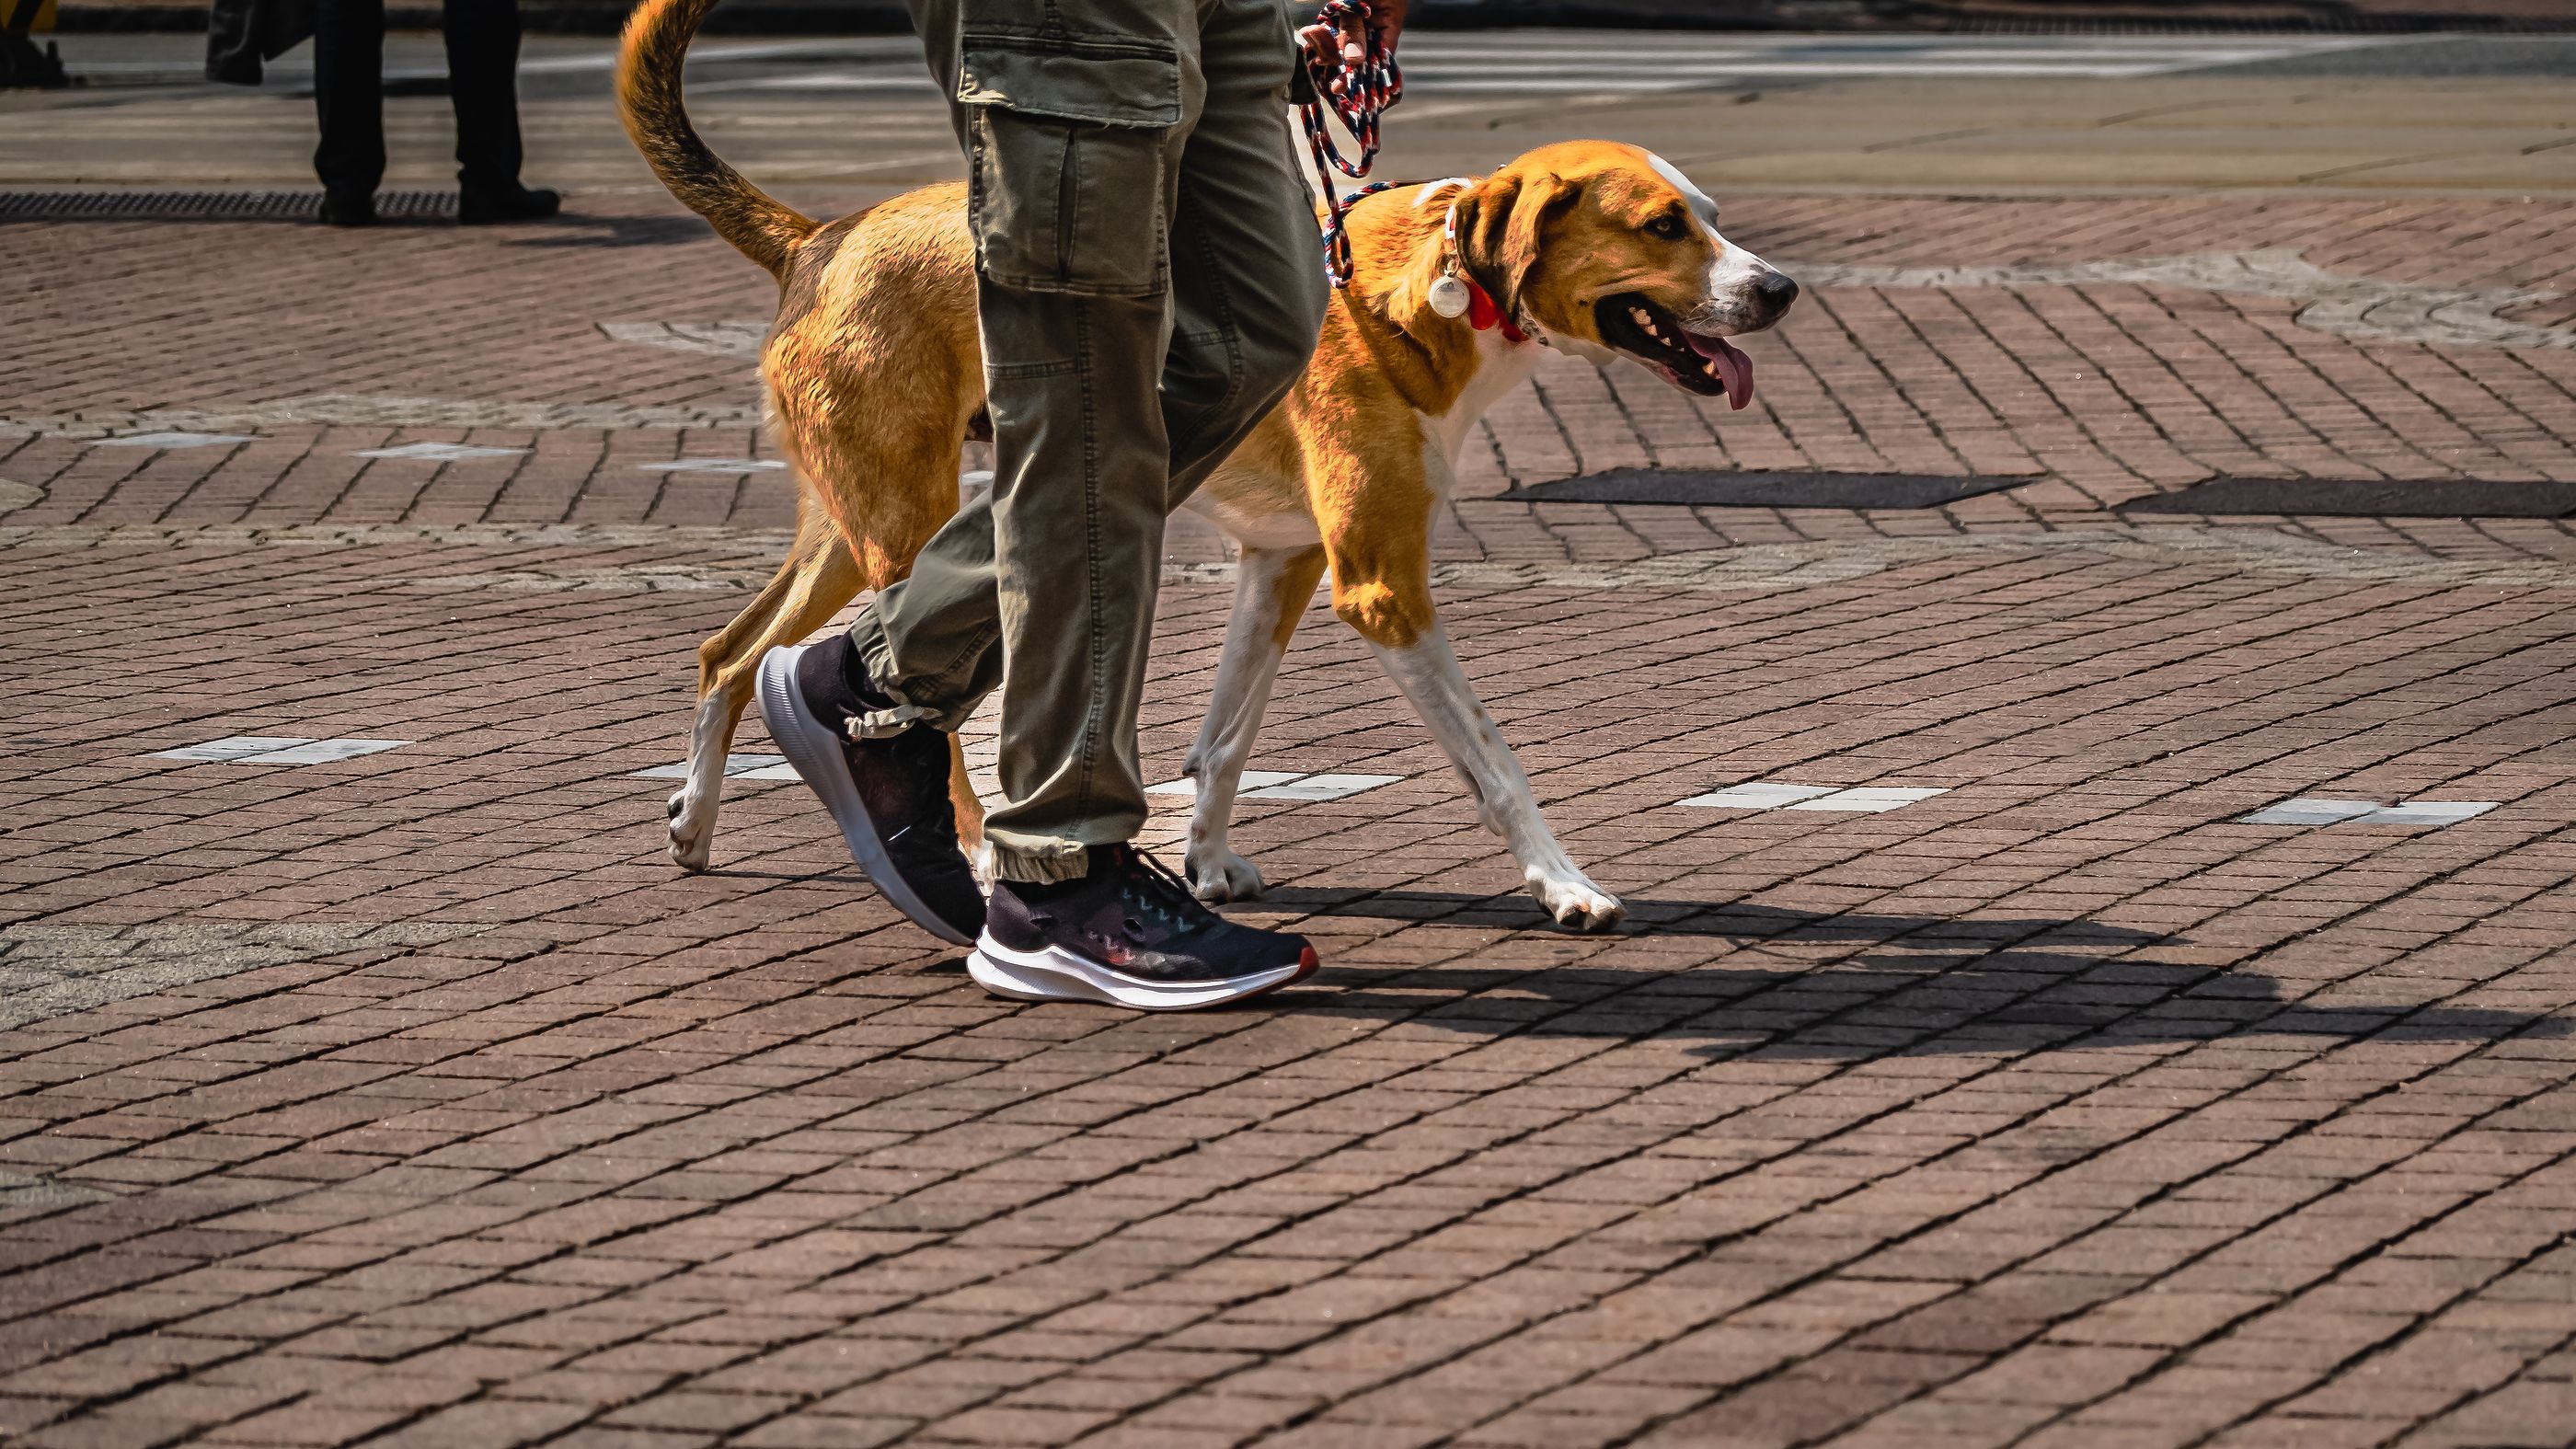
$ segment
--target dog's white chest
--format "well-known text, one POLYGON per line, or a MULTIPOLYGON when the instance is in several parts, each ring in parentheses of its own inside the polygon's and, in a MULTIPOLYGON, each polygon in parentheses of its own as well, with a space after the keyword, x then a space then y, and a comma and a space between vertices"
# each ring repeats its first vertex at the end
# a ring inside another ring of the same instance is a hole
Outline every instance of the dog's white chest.
POLYGON ((1442 414, 1420 414, 1426 435, 1427 450, 1438 457, 1443 466, 1435 473, 1436 485, 1443 489, 1468 436, 1489 409, 1506 393, 1528 379, 1534 373, 1541 348, 1536 342, 1509 343, 1498 329, 1476 333, 1477 369, 1450 408, 1442 414))

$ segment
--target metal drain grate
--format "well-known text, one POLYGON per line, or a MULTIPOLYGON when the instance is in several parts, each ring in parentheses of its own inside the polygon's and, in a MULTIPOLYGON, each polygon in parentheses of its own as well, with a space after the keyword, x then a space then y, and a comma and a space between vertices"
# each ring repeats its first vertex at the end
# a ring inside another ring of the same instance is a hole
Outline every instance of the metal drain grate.
POLYGON ((2495 517, 2560 518, 2576 516, 2576 482, 2503 481, 2468 479, 2417 480, 2232 477, 2212 478, 2191 487, 2119 505, 2121 514, 2300 515, 2383 517, 2495 517))
MULTIPOLYGON (((0 192, 0 221, 190 220, 195 221, 299 221, 312 219, 319 211, 321 192, 194 192, 137 190, 88 192, 0 192)), ((393 220, 450 218, 456 213, 456 196, 451 192, 397 191, 376 194, 377 215, 393 220)))
POLYGON ((2035 481, 2027 477, 1622 468, 1519 488, 1500 495, 1507 500, 1536 502, 1736 507, 1866 509, 1927 509, 2035 481))

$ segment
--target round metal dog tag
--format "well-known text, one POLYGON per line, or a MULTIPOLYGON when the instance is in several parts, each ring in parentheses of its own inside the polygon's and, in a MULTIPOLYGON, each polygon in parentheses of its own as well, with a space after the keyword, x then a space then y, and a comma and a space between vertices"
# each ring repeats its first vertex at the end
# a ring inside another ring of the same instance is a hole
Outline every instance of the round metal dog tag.
POLYGON ((1431 309, 1441 317, 1454 318, 1461 316, 1468 310, 1470 302, 1468 288, 1456 276, 1444 274, 1430 285, 1427 299, 1431 309))

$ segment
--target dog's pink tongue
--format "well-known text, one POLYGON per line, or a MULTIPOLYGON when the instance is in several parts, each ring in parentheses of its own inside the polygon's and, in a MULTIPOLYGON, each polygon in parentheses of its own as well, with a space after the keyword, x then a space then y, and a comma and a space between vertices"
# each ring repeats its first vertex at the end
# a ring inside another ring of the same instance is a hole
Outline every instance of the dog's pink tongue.
POLYGON ((1685 333, 1686 338, 1695 351, 1713 362, 1730 403, 1731 410, 1740 410, 1747 406, 1753 394, 1753 366, 1750 356, 1719 337, 1685 333))

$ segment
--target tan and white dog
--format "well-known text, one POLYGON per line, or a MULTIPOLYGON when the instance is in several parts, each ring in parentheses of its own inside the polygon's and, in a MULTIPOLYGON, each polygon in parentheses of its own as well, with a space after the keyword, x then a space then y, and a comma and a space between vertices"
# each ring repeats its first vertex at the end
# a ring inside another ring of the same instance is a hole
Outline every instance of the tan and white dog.
MULTIPOLYGON (((1674 167, 1635 146, 1585 140, 1538 148, 1493 173, 1394 189, 1361 202, 1349 217, 1355 275, 1334 294, 1315 357, 1297 387, 1189 501, 1241 545, 1236 595, 1209 711, 1185 768, 1198 784, 1185 868, 1195 891, 1212 902, 1257 896, 1262 876, 1230 847, 1229 816, 1277 670, 1298 621, 1329 567, 1334 612, 1361 634, 1441 746, 1550 915, 1575 929, 1606 929, 1624 910, 1571 860, 1538 811, 1526 777, 1477 698, 1442 630, 1431 591, 1430 529, 1464 441, 1488 406, 1531 374, 1543 345, 1599 360, 1626 356, 1688 391, 1746 405, 1752 362, 1724 339, 1772 326, 1796 295, 1794 282, 1718 234, 1715 204, 1674 167), (1474 305, 1452 317, 1461 282, 1474 305)), ((930 186, 825 225, 772 200, 707 150, 682 110, 679 75, 689 39, 714 0, 645 0, 624 33, 617 90, 628 131, 670 191, 781 281, 781 308, 761 358, 778 437, 800 484, 799 530, 786 562, 743 612, 703 645, 688 781, 670 800, 670 854, 688 870, 707 867, 727 751, 767 650, 804 639, 859 593, 903 578, 918 550, 955 509, 962 442, 982 423, 983 374, 975 321, 974 253, 960 184, 930 186)), ((960 764, 951 784, 969 840, 981 816, 960 764)))

